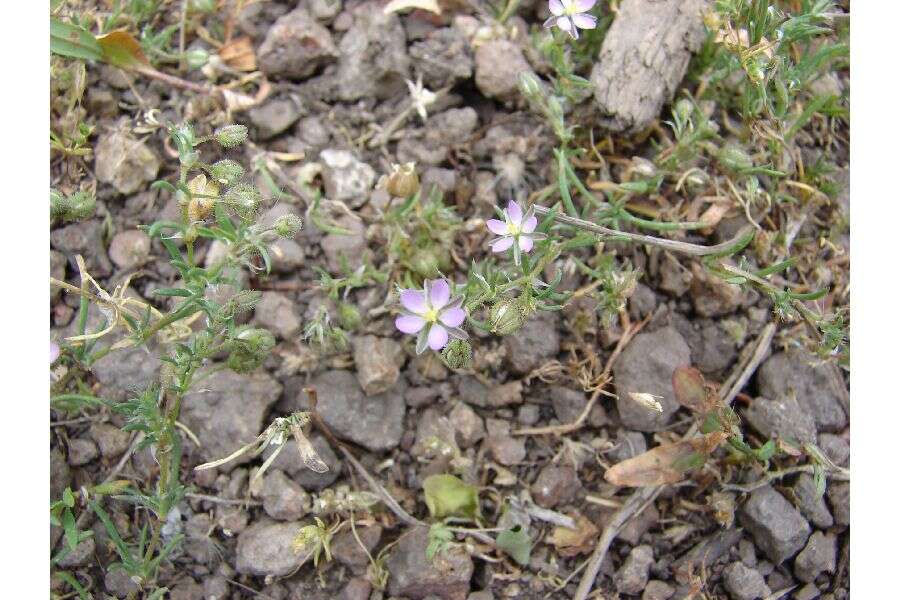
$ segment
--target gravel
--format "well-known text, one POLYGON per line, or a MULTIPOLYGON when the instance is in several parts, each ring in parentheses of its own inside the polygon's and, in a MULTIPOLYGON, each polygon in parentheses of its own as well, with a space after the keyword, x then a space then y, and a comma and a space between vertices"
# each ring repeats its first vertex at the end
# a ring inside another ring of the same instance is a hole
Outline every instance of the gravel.
POLYGON ((236 570, 242 574, 269 577, 279 577, 291 573, 301 565, 305 557, 303 552, 295 553, 292 548, 292 543, 305 523, 278 523, 265 520, 261 520, 247 527, 238 537, 236 549, 236 570))
POLYGON ((778 492, 768 485, 752 492, 749 499, 741 508, 739 512, 740 521, 752 535, 758 547, 777 565, 794 555, 804 546, 810 533, 810 527, 799 511, 795 508, 778 492))
POLYGON ((388 557, 386 566, 391 575, 388 585, 390 595, 407 597, 411 600, 423 600, 427 598, 439 598, 443 600, 465 600, 468 592, 474 566, 469 554, 460 546, 454 546, 436 555, 433 561, 427 560, 428 532, 427 527, 416 527, 403 535, 388 557))
POLYGON ((822 572, 834 573, 837 565, 837 538, 832 534, 826 534, 820 531, 816 531, 810 537, 805 547, 797 556, 794 563, 794 572, 797 578, 804 582, 813 582, 822 572))
POLYGON ((756 600, 767 598, 771 593, 762 574, 738 561, 728 565, 722 572, 725 589, 733 600, 756 600))

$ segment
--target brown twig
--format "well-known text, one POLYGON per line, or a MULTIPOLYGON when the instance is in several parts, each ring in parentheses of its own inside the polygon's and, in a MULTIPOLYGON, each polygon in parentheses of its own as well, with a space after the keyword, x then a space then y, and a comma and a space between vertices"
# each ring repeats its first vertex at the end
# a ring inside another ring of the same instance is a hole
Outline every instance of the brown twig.
POLYGON ((244 500, 232 499, 227 499, 209 495, 194 493, 186 493, 185 496, 189 498, 199 500, 211 502, 217 504, 229 506, 262 506, 263 502, 248 499, 244 500))
POLYGON ((757 339, 756 347, 752 355, 750 356, 745 365, 732 373, 723 385, 723 389, 728 389, 727 393, 722 397, 722 401, 727 405, 731 404, 737 395, 750 379, 765 357, 770 346, 776 330, 776 324, 770 323, 764 329, 757 339))

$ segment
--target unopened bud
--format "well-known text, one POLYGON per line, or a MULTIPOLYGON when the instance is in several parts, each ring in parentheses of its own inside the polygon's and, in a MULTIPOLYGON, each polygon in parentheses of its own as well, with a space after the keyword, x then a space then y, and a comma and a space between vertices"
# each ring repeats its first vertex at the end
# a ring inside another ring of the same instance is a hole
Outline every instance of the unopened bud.
POLYGON ((492 332, 502 336, 512 334, 519 330, 524 323, 526 315, 518 303, 514 300, 504 300, 494 305, 490 311, 490 327, 492 332))
POLYGON ((530 100, 537 100, 542 94, 542 89, 540 84, 535 75, 529 71, 525 71, 519 75, 519 88, 523 95, 530 100))
POLYGON ((302 226, 302 219, 298 216, 291 214, 286 214, 277 218, 274 223, 273 228, 276 234, 283 238, 289 239, 294 237, 300 230, 302 226))
POLYGON ((754 166, 751 158, 743 149, 733 144, 729 144, 719 149, 717 156, 718 160, 728 169, 732 171, 739 172, 750 169, 754 166))
POLYGON ((361 324, 361 317, 359 309, 351 303, 340 302, 338 308, 338 317, 341 327, 350 331, 354 330, 361 324))
POLYGON ((276 343, 274 335, 266 329, 248 327, 239 330, 233 341, 234 345, 226 363, 229 368, 238 373, 248 373, 259 367, 276 343))
POLYGON ((687 121, 693 115, 694 105, 688 98, 682 98, 676 102, 673 111, 679 121, 683 123, 687 121))
POLYGON ((261 292, 257 290, 241 290, 227 301, 222 308, 226 315, 231 316, 254 309, 261 299, 261 292))
POLYGON ((654 163, 653 162, 642 157, 634 156, 636 157, 632 157, 632 169, 635 174, 643 178, 650 178, 656 176, 658 171, 654 163))
POLYGON ((415 163, 410 162, 402 165, 392 165, 392 173, 387 177, 386 189, 392 196, 404 198, 408 198, 418 192, 420 185, 418 177, 415 170, 415 163))
POLYGON ((261 194, 255 186, 249 183, 241 182, 235 185, 227 191, 223 199, 224 203, 228 207, 243 220, 249 220, 255 215, 259 208, 261 201, 261 194))
POLYGON ((214 134, 215 140, 221 145, 226 148, 232 148, 241 144, 247 139, 248 131, 247 127, 239 124, 224 126, 216 130, 214 134))
POLYGON ((50 215, 52 220, 58 220, 66 222, 76 221, 87 218, 93 215, 96 203, 95 198, 91 193, 84 191, 79 191, 67 196, 54 189, 50 189, 50 215))
POLYGON ((410 258, 410 268, 422 277, 431 278, 436 277, 440 269, 440 261, 438 257, 432 249, 422 249, 416 251, 414 255, 410 258))
POLYGON ((209 167, 209 172, 212 178, 217 182, 227 186, 233 185, 244 175, 245 171, 240 164, 233 160, 227 159, 223 159, 215 163, 209 167))
POLYGON ((190 69, 199 69, 206 65, 209 60, 209 53, 203 49, 193 49, 185 52, 185 62, 190 69))
POLYGON ((454 339, 449 342, 442 352, 442 356, 447 365, 453 369, 460 369, 468 367, 471 362, 472 356, 472 348, 467 340, 454 339))

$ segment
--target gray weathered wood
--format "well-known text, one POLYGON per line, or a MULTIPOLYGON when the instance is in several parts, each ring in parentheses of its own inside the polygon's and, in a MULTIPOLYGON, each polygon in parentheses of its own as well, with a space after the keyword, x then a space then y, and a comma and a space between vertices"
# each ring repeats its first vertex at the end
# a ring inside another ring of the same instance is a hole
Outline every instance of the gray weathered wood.
POLYGON ((601 114, 601 125, 615 132, 636 133, 648 126, 659 114, 664 104, 671 100, 686 71, 692 52, 698 50, 704 39, 703 13, 710 7, 706 0, 624 0, 619 7, 618 13, 604 40, 600 54, 591 74, 595 100, 601 114))

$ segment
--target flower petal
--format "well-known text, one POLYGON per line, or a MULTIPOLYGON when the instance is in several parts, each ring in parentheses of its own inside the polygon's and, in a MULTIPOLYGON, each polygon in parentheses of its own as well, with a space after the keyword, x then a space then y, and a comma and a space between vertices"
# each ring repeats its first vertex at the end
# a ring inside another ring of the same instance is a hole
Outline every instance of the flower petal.
POLYGON ((576 10, 581 13, 588 11, 596 4, 596 0, 574 0, 575 4, 576 10))
POLYGON ((571 20, 567 16, 562 16, 557 19, 556 25, 561 29, 571 35, 571 31, 573 27, 571 20))
POLYGON ((491 232, 498 235, 505 235, 507 232, 507 227, 506 223, 497 219, 489 219, 486 223, 486 225, 491 232))
POLYGON ((448 282, 445 279, 431 280, 429 299, 432 309, 438 310, 444 307, 450 300, 450 290, 448 282))
POLYGON ((427 312, 428 308, 425 297, 425 295, 421 290, 407 289, 400 292, 400 301, 404 308, 415 314, 423 314, 427 312))
POLYGON ((543 28, 549 28, 553 27, 556 23, 559 17, 555 16, 550 16, 543 24, 543 28))
POLYGON ((593 15, 587 14, 577 14, 570 17, 576 26, 582 29, 594 29, 596 26, 596 19, 593 15))
POLYGON ((469 336, 467 332, 461 329, 452 327, 448 327, 447 329, 450 336, 452 338, 463 340, 468 340, 469 336))
POLYGON ((507 214, 511 223, 518 225, 521 223, 523 215, 521 208, 518 203, 514 201, 510 201, 506 209, 507 214))
POLYGON ((504 237, 494 241, 490 244, 493 252, 498 253, 503 252, 511 247, 513 243, 513 237, 504 237))
POLYGON ((559 0, 549 0, 549 10, 553 15, 558 16, 562 15, 565 10, 563 3, 559 0))
POLYGON ((449 336, 447 330, 442 326, 438 324, 433 324, 428 335, 428 345, 431 349, 436 351, 442 349, 448 342, 449 336))
POLYGON ((423 328, 419 333, 417 338, 416 347, 416 354, 419 355, 423 353, 427 347, 429 328, 423 328))
POLYGON ((533 247, 533 241, 531 237, 525 235, 519 236, 519 246, 522 252, 526 252, 526 253, 531 251, 533 247))
POLYGON ((446 309, 440 313, 439 318, 440 322, 448 327, 457 327, 463 323, 466 317, 466 313, 464 309, 456 307, 452 308, 446 309))
POLYGON ((396 328, 402 332, 408 334, 416 334, 425 326, 426 320, 418 316, 408 315, 401 315, 396 318, 395 323, 396 328))
POLYGON ((522 231, 525 233, 533 233, 538 223, 537 218, 533 215, 524 220, 522 227, 522 231))

